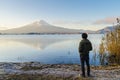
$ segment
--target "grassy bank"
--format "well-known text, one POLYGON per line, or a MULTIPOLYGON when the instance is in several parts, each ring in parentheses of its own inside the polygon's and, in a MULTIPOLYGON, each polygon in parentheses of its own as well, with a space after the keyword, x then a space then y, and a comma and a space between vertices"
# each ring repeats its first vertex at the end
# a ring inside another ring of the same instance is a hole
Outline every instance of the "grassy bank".
POLYGON ((27 63, 0 63, 0 69, 4 69, 1 71, 5 71, 4 73, 0 75, 0 80, 103 80, 107 78, 107 80, 120 79, 120 65, 117 65, 113 64, 115 65, 99 66, 91 66, 91 75, 94 77, 89 77, 83 78, 80 76, 81 72, 80 65, 72 64, 41 64, 37 62, 29 62, 27 63))
POLYGON ((50 75, 39 75, 35 74, 37 75, 24 74, 19 74, 21 75, 9 75, 6 80, 94 80, 90 78, 84 78, 77 76, 79 77, 72 77, 74 76, 66 77, 61 77, 50 75))

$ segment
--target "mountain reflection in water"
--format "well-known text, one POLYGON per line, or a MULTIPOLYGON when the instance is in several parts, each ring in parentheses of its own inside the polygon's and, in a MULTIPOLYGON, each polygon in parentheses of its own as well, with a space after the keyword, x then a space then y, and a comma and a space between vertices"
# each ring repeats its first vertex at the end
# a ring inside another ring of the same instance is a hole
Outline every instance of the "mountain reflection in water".
MULTIPOLYGON (((26 62, 35 61, 47 64, 78 64, 80 63, 78 50, 78 46, 81 39, 81 35, 1 35, 0 38, 0 62, 26 62)), ((92 43, 93 43, 93 48, 94 46, 97 50, 99 49, 95 47, 98 47, 100 42, 102 35, 98 34, 90 34, 89 38, 92 43)), ((98 65, 99 64, 99 60, 93 60, 94 55, 94 51, 91 51, 90 54, 90 63, 94 65, 98 65)), ((97 54, 98 56, 98 53, 97 54)))

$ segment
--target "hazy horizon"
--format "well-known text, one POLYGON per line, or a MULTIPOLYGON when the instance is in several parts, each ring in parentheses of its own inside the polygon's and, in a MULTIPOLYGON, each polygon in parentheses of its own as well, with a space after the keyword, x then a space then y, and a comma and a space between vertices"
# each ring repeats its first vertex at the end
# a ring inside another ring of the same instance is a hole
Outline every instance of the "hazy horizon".
POLYGON ((113 23, 116 23, 116 18, 119 17, 120 17, 119 13, 120 13, 119 9, 120 5, 119 6, 120 1, 118 0, 1 0, 0 3, 0 30, 14 28, 20 27, 39 20, 44 20, 49 23, 53 25, 71 29, 75 29, 94 30, 98 30, 103 28, 109 26, 113 25, 113 23))

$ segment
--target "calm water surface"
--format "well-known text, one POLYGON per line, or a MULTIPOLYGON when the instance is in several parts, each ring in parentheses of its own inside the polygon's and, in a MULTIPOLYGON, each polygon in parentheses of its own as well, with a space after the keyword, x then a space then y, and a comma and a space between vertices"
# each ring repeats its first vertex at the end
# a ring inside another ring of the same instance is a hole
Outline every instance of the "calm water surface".
MULTIPOLYGON (((81 35, 0 35, 0 62, 26 62, 35 61, 40 62, 46 64, 80 64, 80 60, 78 50, 78 46, 81 39, 81 35)), ((94 48, 93 51, 90 52, 90 64, 95 65, 99 65, 99 56, 98 50, 99 52, 99 46, 101 39, 104 36, 101 34, 89 34, 88 40, 89 39, 92 43, 94 48)))

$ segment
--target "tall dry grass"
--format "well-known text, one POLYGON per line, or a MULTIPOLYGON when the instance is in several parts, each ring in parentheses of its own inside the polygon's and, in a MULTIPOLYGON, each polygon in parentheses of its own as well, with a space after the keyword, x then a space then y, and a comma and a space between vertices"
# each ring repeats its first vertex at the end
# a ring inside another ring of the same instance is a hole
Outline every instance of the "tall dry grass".
POLYGON ((103 38, 100 45, 99 49, 101 49, 99 51, 100 55, 101 59, 100 57, 101 62, 103 62, 106 54, 107 52, 109 56, 106 58, 108 58, 108 62, 111 63, 115 63, 120 64, 120 19, 117 18, 117 24, 114 26, 113 27, 114 30, 110 32, 107 32, 103 38))

